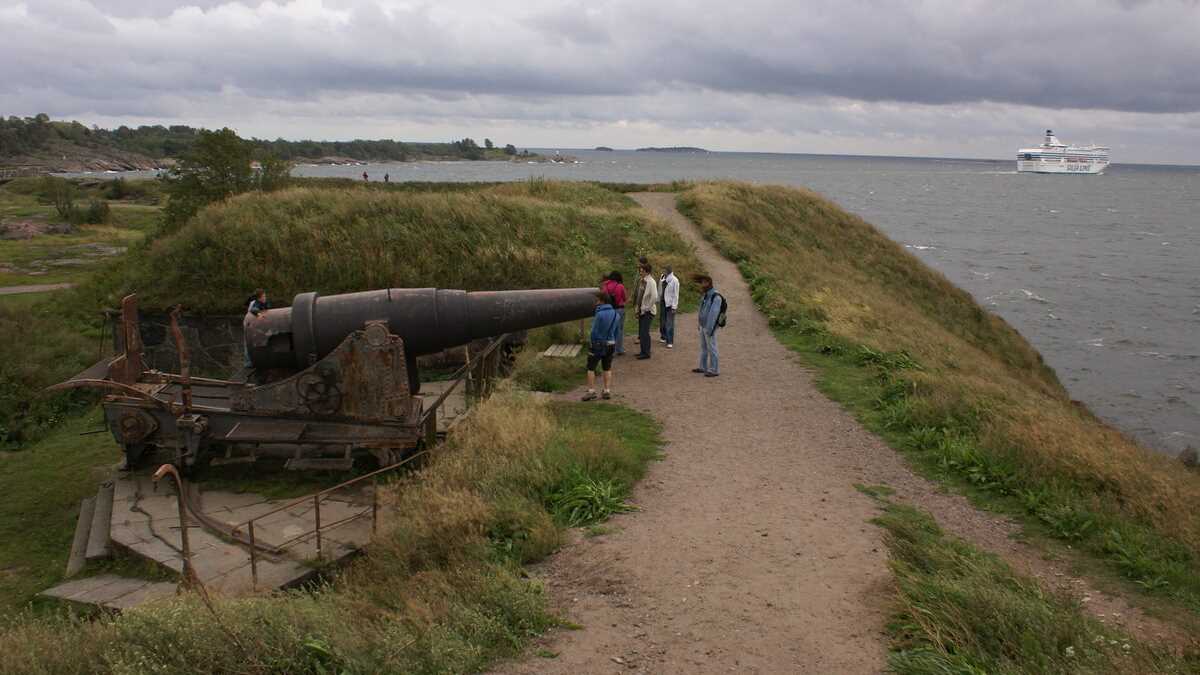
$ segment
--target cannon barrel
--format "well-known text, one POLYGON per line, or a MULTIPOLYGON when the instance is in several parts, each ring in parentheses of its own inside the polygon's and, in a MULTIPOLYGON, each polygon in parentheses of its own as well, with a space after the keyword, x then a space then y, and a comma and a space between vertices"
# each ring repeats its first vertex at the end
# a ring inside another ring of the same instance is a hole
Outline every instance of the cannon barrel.
POLYGON ((403 339, 406 352, 410 358, 465 344, 477 339, 589 317, 593 314, 596 289, 586 288, 466 292, 461 290, 425 289, 384 289, 322 297, 314 292, 297 294, 290 308, 271 309, 246 325, 246 342, 251 360, 256 368, 305 368, 331 352, 353 331, 362 329, 368 321, 385 321, 390 331, 403 339))

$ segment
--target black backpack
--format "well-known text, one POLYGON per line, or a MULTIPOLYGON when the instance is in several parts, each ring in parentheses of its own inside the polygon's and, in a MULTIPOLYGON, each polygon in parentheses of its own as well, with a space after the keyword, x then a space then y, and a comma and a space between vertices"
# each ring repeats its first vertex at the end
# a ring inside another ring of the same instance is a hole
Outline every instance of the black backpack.
POLYGON ((726 327, 728 305, 726 297, 719 293, 717 294, 721 301, 721 305, 716 324, 718 327, 722 328, 726 327))

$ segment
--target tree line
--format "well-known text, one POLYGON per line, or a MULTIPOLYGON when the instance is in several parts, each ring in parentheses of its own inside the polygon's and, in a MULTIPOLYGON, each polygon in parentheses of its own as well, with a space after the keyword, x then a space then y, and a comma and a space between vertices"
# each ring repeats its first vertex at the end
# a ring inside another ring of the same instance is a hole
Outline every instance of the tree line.
MULTIPOLYGON (((48 149, 59 141, 87 147, 111 147, 157 159, 184 157, 204 130, 184 125, 146 125, 135 127, 121 126, 114 129, 104 129, 96 126, 88 127, 76 121, 53 121, 44 113, 31 117, 0 117, 0 158, 34 154, 48 149)), ((490 139, 485 139, 483 147, 470 138, 444 143, 409 143, 389 139, 340 141, 288 140, 280 138, 273 140, 251 138, 246 143, 275 157, 289 161, 335 156, 364 161, 403 161, 427 156, 476 160, 485 158, 494 145, 490 139)), ((511 143, 503 148, 504 155, 517 155, 517 149, 511 143)))

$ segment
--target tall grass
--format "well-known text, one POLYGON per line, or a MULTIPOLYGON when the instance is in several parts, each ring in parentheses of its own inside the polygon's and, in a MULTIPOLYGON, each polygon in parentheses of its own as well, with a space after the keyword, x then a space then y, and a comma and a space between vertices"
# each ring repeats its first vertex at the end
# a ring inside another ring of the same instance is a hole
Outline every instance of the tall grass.
POLYGON ((178 232, 158 240, 110 281, 109 301, 124 292, 137 291, 146 307, 164 308, 179 302, 197 312, 233 312, 253 288, 266 287, 277 301, 288 302, 295 293, 310 290, 332 293, 374 288, 440 286, 467 290, 598 285, 601 274, 615 268, 631 270, 639 253, 686 271, 697 267, 689 247, 664 226, 635 209, 629 198, 593 185, 532 181, 459 192, 401 192, 384 190, 295 188, 270 194, 246 194, 206 209, 178 232))
POLYGON ((553 625, 540 587, 523 576, 520 564, 542 558, 558 545, 566 521, 556 516, 554 496, 586 482, 605 483, 622 495, 659 451, 658 426, 646 415, 615 406, 550 405, 521 392, 503 391, 481 405, 421 472, 392 485, 384 496, 384 529, 365 557, 320 589, 238 600, 217 599, 210 607, 194 594, 88 623, 67 618, 19 616, 0 626, 0 673, 457 673, 478 671, 497 658, 516 653, 531 637, 553 625))
POLYGON ((897 585, 896 615, 888 627, 894 643, 889 661, 892 671, 904 675, 925 675, 931 673, 1145 673, 1194 672, 1199 663, 1192 657, 1182 657, 1146 646, 1091 617, 1073 600, 1043 590, 1035 580, 1015 573, 1005 562, 941 531, 926 513, 883 499, 884 513, 874 521, 885 529, 885 539, 897 585))
POLYGON ((821 386, 931 474, 966 487, 985 503, 1023 518, 1030 528, 1082 548, 1146 591, 1174 596, 1200 609, 1200 483, 1174 461, 1139 445, 1076 404, 1033 348, 1016 331, 865 222, 811 192, 779 187, 756 187, 733 183, 708 183, 681 194, 678 205, 728 257, 736 261, 778 337, 822 370, 821 386))

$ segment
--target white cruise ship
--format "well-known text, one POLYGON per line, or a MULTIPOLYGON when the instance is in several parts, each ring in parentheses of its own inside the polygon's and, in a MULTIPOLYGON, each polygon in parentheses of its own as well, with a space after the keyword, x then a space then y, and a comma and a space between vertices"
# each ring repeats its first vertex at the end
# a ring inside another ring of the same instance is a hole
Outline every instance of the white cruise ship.
POLYGON ((1051 173, 1056 174, 1101 174, 1109 163, 1109 148, 1100 146, 1070 146, 1058 140, 1051 130, 1047 130, 1042 145, 1038 147, 1019 149, 1017 159, 1017 172, 1051 173))

